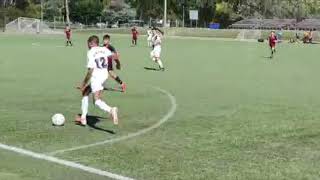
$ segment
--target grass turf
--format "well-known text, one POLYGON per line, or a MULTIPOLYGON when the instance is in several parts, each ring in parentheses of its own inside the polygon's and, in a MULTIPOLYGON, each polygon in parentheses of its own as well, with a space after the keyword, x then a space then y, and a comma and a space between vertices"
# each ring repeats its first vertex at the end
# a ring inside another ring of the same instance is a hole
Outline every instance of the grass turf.
MULTIPOLYGON (((114 138, 154 125, 170 109, 170 103, 165 95, 155 91, 152 87, 160 87, 172 93, 177 98, 178 108, 175 116, 158 129, 139 137, 109 145, 105 145, 56 155, 58 157, 138 179, 318 179, 319 175, 320 144, 318 140, 320 135, 319 109, 320 105, 320 98, 318 94, 320 87, 317 83, 319 61, 318 60, 319 45, 280 44, 273 60, 268 59, 269 51, 266 44, 166 38, 163 44, 163 60, 166 67, 166 72, 147 71, 143 67, 156 67, 149 59, 149 50, 144 39, 140 41, 138 47, 131 47, 129 36, 113 36, 112 41, 121 53, 123 70, 117 72, 128 85, 128 93, 106 92, 104 96, 109 104, 120 106, 121 127, 114 127, 109 119, 100 118, 101 122, 97 123, 98 129, 75 126, 72 121, 75 114, 79 113, 80 95, 74 88, 83 78, 85 71, 86 39, 90 34, 75 34, 73 48, 64 48, 63 36, 24 36, 0 35, 0 78, 2 94, 0 108, 0 142, 42 153, 114 138), (57 112, 62 112, 67 118, 66 126, 59 128, 51 126, 50 116, 57 112)), ((98 176, 67 168, 0 150, 0 179, 106 179, 98 176)), ((104 117, 108 117, 92 106, 89 114, 104 117)), ((106 85, 116 86, 112 80, 106 85)))

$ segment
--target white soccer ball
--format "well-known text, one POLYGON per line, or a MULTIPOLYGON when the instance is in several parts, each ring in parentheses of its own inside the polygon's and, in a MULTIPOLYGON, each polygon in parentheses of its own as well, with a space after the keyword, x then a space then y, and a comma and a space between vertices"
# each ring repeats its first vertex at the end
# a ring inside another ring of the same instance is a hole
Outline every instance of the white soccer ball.
POLYGON ((52 124, 56 126, 63 126, 65 122, 65 118, 64 115, 63 115, 59 113, 58 113, 54 115, 53 115, 51 119, 52 119, 52 124))

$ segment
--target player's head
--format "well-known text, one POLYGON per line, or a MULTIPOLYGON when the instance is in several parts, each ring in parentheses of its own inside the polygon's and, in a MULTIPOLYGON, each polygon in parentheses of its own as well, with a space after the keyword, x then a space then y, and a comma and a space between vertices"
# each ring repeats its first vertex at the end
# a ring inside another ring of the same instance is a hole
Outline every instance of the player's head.
POLYGON ((155 35, 157 32, 156 33, 157 29, 156 27, 152 27, 152 29, 151 29, 153 34, 155 35))
POLYGON ((93 47, 95 47, 99 45, 99 40, 98 36, 94 35, 93 35, 89 37, 87 41, 88 47, 89 49, 93 47))
POLYGON ((155 32, 155 34, 160 35, 164 35, 164 32, 160 29, 156 27, 153 28, 155 32))
POLYGON ((163 35, 164 35, 164 32, 158 28, 157 30, 158 34, 163 35))
POLYGON ((110 35, 106 34, 105 36, 104 34, 103 41, 104 45, 106 45, 110 43, 110 35))
POLYGON ((271 31, 271 36, 275 36, 275 31, 271 31))

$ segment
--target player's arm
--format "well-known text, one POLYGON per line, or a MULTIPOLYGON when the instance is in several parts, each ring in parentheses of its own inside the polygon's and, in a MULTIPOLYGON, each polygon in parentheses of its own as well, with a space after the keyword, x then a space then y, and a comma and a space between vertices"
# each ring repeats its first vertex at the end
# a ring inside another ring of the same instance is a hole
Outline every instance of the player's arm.
POLYGON ((85 76, 83 81, 82 82, 81 86, 78 88, 83 92, 85 90, 89 82, 89 81, 91 78, 93 70, 93 68, 88 68, 88 70, 85 76))
POLYGON ((121 68, 121 64, 119 59, 115 59, 116 65, 116 67, 119 71, 121 68))
POLYGON ((82 85, 85 86, 87 85, 92 75, 93 69, 92 68, 88 68, 88 70, 84 79, 82 85))
POLYGON ((112 56, 113 56, 113 60, 115 61, 116 65, 116 69, 120 70, 121 69, 121 65, 119 57, 119 53, 115 51, 112 56))
POLYGON ((112 61, 113 57, 112 56, 108 56, 110 57, 107 57, 108 63, 107 70, 108 68, 108 73, 114 80, 116 76, 116 75, 113 70, 113 64, 112 63, 113 59, 112 61))
POLYGON ((112 57, 116 63, 116 67, 119 71, 121 68, 120 59, 119 58, 119 54, 116 49, 112 46, 111 45, 109 46, 111 53, 112 51, 112 57))
POLYGON ((83 92, 88 84, 93 72, 93 70, 95 66, 95 61, 93 57, 88 53, 87 55, 88 61, 87 67, 88 69, 83 81, 82 80, 82 84, 79 87, 79 89, 83 92))

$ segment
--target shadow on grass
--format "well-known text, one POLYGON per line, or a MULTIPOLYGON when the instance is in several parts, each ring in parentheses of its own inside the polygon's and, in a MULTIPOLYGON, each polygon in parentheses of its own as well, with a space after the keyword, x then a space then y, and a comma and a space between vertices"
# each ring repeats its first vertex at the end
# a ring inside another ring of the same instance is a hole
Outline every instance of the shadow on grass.
POLYGON ((123 90, 118 88, 104 87, 105 92, 106 91, 119 92, 123 92, 123 90))
POLYGON ((262 58, 267 59, 272 59, 272 57, 268 56, 262 56, 262 58))
MULTIPOLYGON (((99 116, 89 116, 91 115, 87 116, 87 124, 90 128, 100 131, 105 132, 111 134, 117 134, 114 131, 98 127, 97 124, 101 121, 100 119, 106 120, 107 119, 99 116)), ((82 126, 81 124, 77 124, 77 125, 82 126)), ((81 114, 78 115, 81 116, 81 114)))
POLYGON ((144 67, 145 70, 156 71, 160 71, 160 69, 147 67, 144 67))

